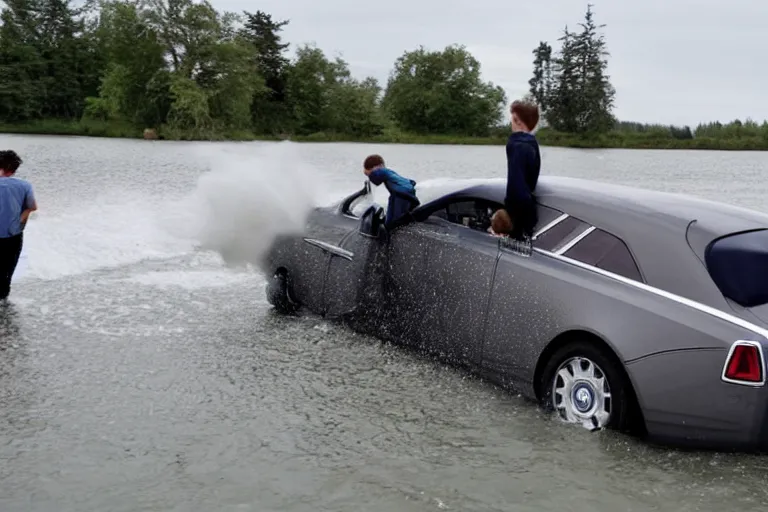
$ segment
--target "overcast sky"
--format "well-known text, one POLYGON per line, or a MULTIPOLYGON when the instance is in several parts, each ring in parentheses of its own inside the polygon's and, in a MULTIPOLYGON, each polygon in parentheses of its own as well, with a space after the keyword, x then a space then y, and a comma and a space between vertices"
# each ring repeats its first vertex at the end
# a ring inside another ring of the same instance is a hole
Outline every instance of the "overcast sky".
MULTIPOLYGON (((616 89, 616 115, 623 120, 697 125, 700 121, 744 119, 768 120, 768 0, 592 0, 597 22, 608 25, 603 29, 610 53, 608 72, 616 89)), ((296 43, 315 43, 330 56, 342 55, 356 76, 374 75, 383 86, 397 56, 422 44, 429 49, 441 49, 450 44, 464 44, 481 62, 484 77, 503 87, 511 100, 526 93, 532 70, 532 51, 542 39, 558 48, 557 40, 566 24, 574 28, 582 20, 588 1, 568 0, 386 0, 374 2, 348 0, 211 0, 217 9, 237 11, 262 9, 278 19, 290 19, 283 33, 286 41, 292 43, 291 55, 296 43)))

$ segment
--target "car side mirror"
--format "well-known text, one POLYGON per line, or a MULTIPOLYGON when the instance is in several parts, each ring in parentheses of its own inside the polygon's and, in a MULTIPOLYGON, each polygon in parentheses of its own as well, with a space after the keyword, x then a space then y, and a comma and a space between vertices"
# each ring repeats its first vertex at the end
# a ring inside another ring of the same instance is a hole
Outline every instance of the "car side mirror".
POLYGON ((380 238, 385 230, 383 226, 384 222, 383 208, 375 204, 368 207, 361 217, 359 231, 362 235, 374 238, 380 238))

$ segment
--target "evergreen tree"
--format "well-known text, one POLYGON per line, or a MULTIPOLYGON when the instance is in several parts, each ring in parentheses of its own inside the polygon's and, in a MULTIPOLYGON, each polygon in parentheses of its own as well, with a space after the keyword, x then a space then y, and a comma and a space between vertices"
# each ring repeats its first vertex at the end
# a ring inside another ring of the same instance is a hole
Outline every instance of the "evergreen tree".
POLYGON ((543 42, 534 50, 534 73, 529 83, 531 87, 530 91, 536 100, 550 125, 558 131, 574 133, 595 133, 612 129, 616 122, 612 113, 615 91, 610 82, 607 72, 607 51, 604 36, 597 31, 605 25, 596 26, 591 4, 588 5, 584 23, 580 23, 581 33, 571 32, 566 26, 559 40, 561 48, 557 55, 552 58, 552 50, 547 43, 543 42))
POLYGON ((529 80, 530 92, 532 98, 538 105, 540 109, 542 118, 546 118, 552 93, 552 69, 551 65, 552 55, 552 47, 547 43, 542 41, 537 48, 533 51, 534 57, 534 70, 533 77, 529 80))
POLYGON ((611 129, 616 121, 612 114, 614 103, 615 92, 607 74, 607 58, 609 54, 606 48, 606 43, 603 35, 598 33, 599 27, 604 29, 605 25, 595 26, 591 3, 589 3, 585 17, 585 22, 580 24, 582 31, 576 38, 576 51, 578 62, 578 72, 580 76, 580 90, 582 109, 578 124, 578 132, 603 132, 611 129))
POLYGON ((286 97, 286 72, 289 65, 289 61, 284 54, 290 44, 282 42, 280 32, 289 20, 273 21, 271 15, 260 10, 253 14, 245 11, 246 20, 240 34, 255 49, 255 62, 258 73, 263 78, 266 89, 257 91, 251 105, 252 120, 257 131, 262 132, 280 132, 288 129, 290 124, 289 108, 286 97))
POLYGON ((578 132, 578 118, 582 109, 580 93, 580 84, 578 68, 578 58, 576 42, 576 35, 570 31, 566 25, 563 35, 559 40, 561 44, 561 50, 554 60, 554 73, 552 87, 552 93, 549 105, 549 113, 548 122, 557 130, 567 132, 578 132))
POLYGON ((290 43, 282 43, 279 32, 290 22, 286 20, 277 22, 273 20, 270 14, 260 11, 253 14, 245 11, 246 20, 240 34, 256 49, 255 61, 258 71, 264 79, 267 86, 276 101, 283 101, 285 89, 285 81, 284 72, 290 61, 283 55, 290 43))

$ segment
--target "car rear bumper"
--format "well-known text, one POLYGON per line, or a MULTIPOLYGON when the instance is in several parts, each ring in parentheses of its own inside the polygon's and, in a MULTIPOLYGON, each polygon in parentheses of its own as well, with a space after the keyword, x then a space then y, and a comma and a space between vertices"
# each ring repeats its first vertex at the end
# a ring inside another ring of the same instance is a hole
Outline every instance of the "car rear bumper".
POLYGON ((720 377, 728 351, 724 348, 679 351, 663 353, 641 359, 627 364, 627 370, 632 381, 645 422, 645 427, 650 440, 674 446, 722 450, 768 451, 768 386, 753 387, 723 382, 720 377))

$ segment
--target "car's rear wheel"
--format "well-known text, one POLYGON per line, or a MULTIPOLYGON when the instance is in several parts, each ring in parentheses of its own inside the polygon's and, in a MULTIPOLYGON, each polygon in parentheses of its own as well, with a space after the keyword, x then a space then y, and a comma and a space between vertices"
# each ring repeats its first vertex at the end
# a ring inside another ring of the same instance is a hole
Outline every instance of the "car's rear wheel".
POLYGON ((298 308, 298 302, 294 300, 291 294, 290 283, 287 272, 283 270, 278 270, 271 278, 267 286, 266 294, 268 302, 279 312, 284 313, 294 313, 298 308))
POLYGON ((629 426, 629 413, 631 404, 630 385, 619 362, 602 348, 587 342, 574 342, 563 346, 554 353, 543 370, 540 384, 545 406, 555 411, 562 420, 568 423, 578 424, 590 430, 609 428, 625 431, 629 426))

